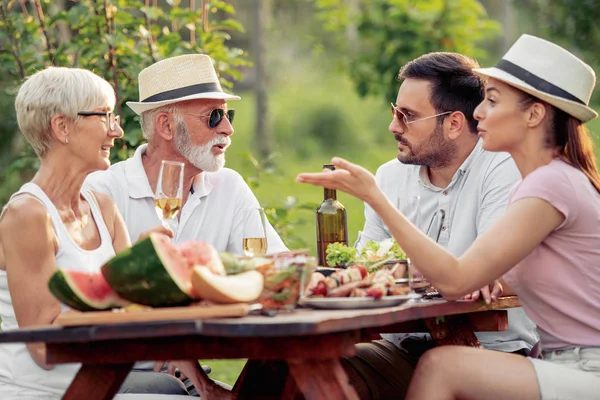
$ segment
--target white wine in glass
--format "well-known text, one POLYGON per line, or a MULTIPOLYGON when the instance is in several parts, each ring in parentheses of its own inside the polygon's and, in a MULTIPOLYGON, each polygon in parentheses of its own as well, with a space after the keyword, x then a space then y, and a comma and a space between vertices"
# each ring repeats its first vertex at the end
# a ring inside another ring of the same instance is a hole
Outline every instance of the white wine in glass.
POLYGON ((164 227, 168 227, 167 220, 177 217, 182 207, 183 180, 184 170, 184 164, 180 162, 162 160, 161 166, 155 193, 155 210, 164 227))
POLYGON ((244 253, 248 256, 261 255, 265 255, 267 250, 267 238, 243 238, 243 245, 244 253))
POLYGON ((263 208, 253 208, 244 210, 243 217, 243 230, 242 234, 243 240, 243 246, 244 254, 249 257, 264 255, 266 254, 268 245, 266 235, 266 218, 263 208))
POLYGON ((157 198, 155 201, 155 208, 158 215, 161 220, 167 220, 176 217, 180 211, 182 206, 182 198, 157 198))

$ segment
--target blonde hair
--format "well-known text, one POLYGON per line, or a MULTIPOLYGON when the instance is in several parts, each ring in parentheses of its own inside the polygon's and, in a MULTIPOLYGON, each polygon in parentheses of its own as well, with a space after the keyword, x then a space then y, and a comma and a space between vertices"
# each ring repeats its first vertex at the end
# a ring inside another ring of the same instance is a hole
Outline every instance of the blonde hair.
POLYGON ((140 123, 142 131, 143 137, 149 142, 151 142, 154 136, 154 125, 157 114, 165 112, 166 113, 173 113, 176 118, 176 112, 178 108, 178 103, 172 103, 160 107, 143 112, 140 116, 140 123))
POLYGON ((111 85, 105 80, 91 71, 77 68, 50 67, 34 74, 23 83, 18 92, 15 102, 15 107, 19 129, 40 158, 44 156, 52 146, 51 119, 55 116, 61 114, 75 121, 79 118, 77 113, 81 111, 88 111, 107 106, 113 109, 115 105, 115 94, 111 85))

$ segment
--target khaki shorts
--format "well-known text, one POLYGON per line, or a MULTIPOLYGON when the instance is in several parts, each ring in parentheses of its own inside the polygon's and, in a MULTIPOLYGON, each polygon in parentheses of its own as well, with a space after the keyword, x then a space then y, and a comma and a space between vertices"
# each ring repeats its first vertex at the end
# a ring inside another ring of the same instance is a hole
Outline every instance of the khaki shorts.
POLYGON ((566 350, 558 350, 546 353, 543 359, 529 359, 533 364, 537 377, 542 400, 595 400, 600 399, 600 347, 575 348, 566 350))

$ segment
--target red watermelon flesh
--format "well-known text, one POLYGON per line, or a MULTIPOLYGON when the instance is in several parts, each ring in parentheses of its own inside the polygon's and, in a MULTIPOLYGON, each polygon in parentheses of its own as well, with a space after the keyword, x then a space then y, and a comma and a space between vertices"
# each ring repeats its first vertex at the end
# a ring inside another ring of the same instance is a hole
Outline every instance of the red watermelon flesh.
POLYGON ((98 310, 102 310, 126 306, 129 302, 121 298, 108 284, 100 272, 83 272, 81 271, 58 269, 51 278, 49 282, 49 288, 56 298, 64 304, 70 307, 81 311, 98 310))
MULTIPOLYGON (((197 298, 194 290, 191 284, 191 275, 193 267, 190 263, 191 251, 186 252, 190 254, 188 254, 180 249, 181 245, 175 246, 171 241, 171 239, 164 235, 153 235, 152 239, 157 247, 157 251, 159 251, 161 260, 163 261, 163 265, 168 266, 168 272, 183 292, 189 295, 193 298, 197 298)), ((184 242, 187 243, 194 243, 194 241, 184 242)))
POLYGON ((225 269, 217 251, 211 244, 201 241, 193 240, 181 243, 177 247, 180 253, 186 261, 186 264, 189 269, 190 276, 194 267, 199 265, 207 267, 213 274, 224 276, 225 274, 225 269))

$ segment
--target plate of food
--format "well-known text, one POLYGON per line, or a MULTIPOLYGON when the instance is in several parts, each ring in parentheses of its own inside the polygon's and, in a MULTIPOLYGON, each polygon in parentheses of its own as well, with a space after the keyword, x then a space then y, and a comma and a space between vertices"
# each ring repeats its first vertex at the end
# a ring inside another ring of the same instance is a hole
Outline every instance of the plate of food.
POLYGON ((396 284, 393 274, 393 270, 387 269, 378 269, 370 272, 364 265, 353 265, 347 268, 335 271, 326 276, 320 272, 313 273, 303 292, 299 305, 316 308, 330 308, 342 309, 386 307, 398 305, 408 300, 422 297, 411 292, 408 284, 396 284))
POLYGON ((321 309, 363 309, 372 308, 391 307, 399 305, 409 300, 421 298, 421 295, 413 293, 403 295, 383 296, 379 298, 371 297, 305 297, 299 302, 302 306, 321 309))

